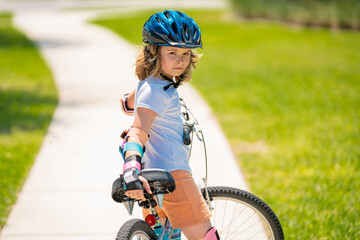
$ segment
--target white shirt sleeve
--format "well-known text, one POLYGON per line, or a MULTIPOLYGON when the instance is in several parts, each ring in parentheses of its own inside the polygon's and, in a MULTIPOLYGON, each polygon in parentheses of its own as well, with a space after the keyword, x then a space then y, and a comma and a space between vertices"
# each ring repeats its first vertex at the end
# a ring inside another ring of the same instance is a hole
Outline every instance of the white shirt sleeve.
POLYGON ((143 107, 151 110, 155 112, 159 115, 161 116, 165 111, 167 109, 169 100, 164 90, 162 85, 157 84, 155 83, 157 82, 147 81, 140 85, 138 90, 137 93, 138 94, 136 104, 136 108, 141 107, 143 107))

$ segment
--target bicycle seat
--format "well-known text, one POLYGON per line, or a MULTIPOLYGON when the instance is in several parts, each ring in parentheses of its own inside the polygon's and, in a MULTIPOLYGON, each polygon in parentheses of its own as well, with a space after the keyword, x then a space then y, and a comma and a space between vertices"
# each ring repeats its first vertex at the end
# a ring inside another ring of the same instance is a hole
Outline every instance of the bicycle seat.
MULTIPOLYGON (((152 195, 148 194, 144 188, 144 192, 145 198, 152 198, 152 196, 160 193, 164 194, 173 192, 176 187, 174 179, 171 174, 167 171, 162 169, 143 169, 141 174, 149 183, 151 190, 153 193, 152 195)), ((121 176, 113 182, 112 189, 112 197, 114 201, 121 203, 124 201, 128 200, 128 198, 125 194, 124 186, 123 181, 123 175, 119 175, 121 176)))

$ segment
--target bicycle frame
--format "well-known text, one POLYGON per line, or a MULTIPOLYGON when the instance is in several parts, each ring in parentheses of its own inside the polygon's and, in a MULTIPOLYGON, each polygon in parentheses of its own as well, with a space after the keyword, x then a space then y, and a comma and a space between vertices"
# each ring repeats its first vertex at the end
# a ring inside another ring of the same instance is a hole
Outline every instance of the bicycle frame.
MULTIPOLYGON (((205 175, 200 185, 201 192, 214 218, 212 223, 216 226, 215 218, 222 222, 217 229, 224 239, 234 239, 234 236, 241 235, 242 239, 251 239, 254 235, 263 239, 280 240, 284 239, 282 228, 279 220, 271 208, 263 201, 254 195, 250 193, 240 189, 223 186, 207 187, 208 168, 206 146, 204 136, 199 124, 189 108, 185 104, 184 100, 180 98, 182 109, 182 116, 184 124, 184 144, 190 146, 189 159, 191 155, 194 133, 203 145, 204 149, 205 167, 205 175)), ((140 207, 150 210, 150 214, 145 218, 146 224, 143 220, 137 219, 130 220, 123 225, 119 231, 118 240, 132 239, 133 234, 140 234, 138 236, 145 236, 145 239, 153 239, 166 240, 170 239, 173 235, 175 239, 179 239, 174 232, 167 217, 163 223, 157 212, 156 207, 162 208, 164 198, 164 194, 175 191, 175 182, 171 174, 165 170, 157 169, 146 169, 141 172, 148 181, 153 193, 151 195, 144 191, 146 201, 135 200, 125 196, 122 174, 113 184, 112 196, 115 201, 123 203, 127 209, 130 215, 135 201, 137 201, 140 207)))

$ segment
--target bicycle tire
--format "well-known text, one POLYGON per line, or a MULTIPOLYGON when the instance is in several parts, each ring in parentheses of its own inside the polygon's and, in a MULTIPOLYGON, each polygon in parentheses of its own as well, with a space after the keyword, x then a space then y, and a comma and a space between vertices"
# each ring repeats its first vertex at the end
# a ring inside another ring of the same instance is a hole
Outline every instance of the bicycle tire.
MULTIPOLYGON (((262 200, 249 192, 239 189, 228 187, 207 187, 213 215, 211 221, 212 223, 218 231, 222 240, 234 240, 239 239, 243 240, 248 239, 257 239, 284 240, 284 234, 280 222, 272 209, 262 200)), ((205 199, 207 199, 205 189, 202 189, 202 193, 205 199)))
POLYGON ((155 234, 149 225, 144 221, 140 219, 131 219, 124 223, 120 229, 117 235, 116 240, 139 240, 137 239, 144 240, 156 240, 157 238, 155 234))

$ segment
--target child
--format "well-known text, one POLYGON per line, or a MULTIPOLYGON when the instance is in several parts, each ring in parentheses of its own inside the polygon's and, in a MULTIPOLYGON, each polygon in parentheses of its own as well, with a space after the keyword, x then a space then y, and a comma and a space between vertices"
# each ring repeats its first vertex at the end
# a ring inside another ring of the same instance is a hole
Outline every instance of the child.
POLYGON ((181 12, 165 10, 166 11, 153 14, 143 26, 143 40, 145 45, 136 62, 136 74, 140 81, 136 90, 125 96, 121 101, 124 112, 128 114, 135 113, 133 125, 127 136, 124 170, 124 179, 127 191, 126 195, 136 199, 144 199, 143 188, 151 194, 150 188, 147 181, 140 175, 142 162, 145 168, 160 168, 171 172, 175 180, 176 190, 172 193, 165 195, 162 211, 159 211, 159 216, 164 220, 167 216, 173 228, 179 228, 189 240, 202 239, 209 240, 220 239, 215 228, 212 228, 210 220, 211 214, 191 175, 191 170, 189 166, 189 147, 183 144, 183 122, 181 116, 181 107, 177 88, 183 83, 191 80, 191 72, 199 57, 191 50, 202 46, 201 34, 199 28, 193 19, 181 12))

